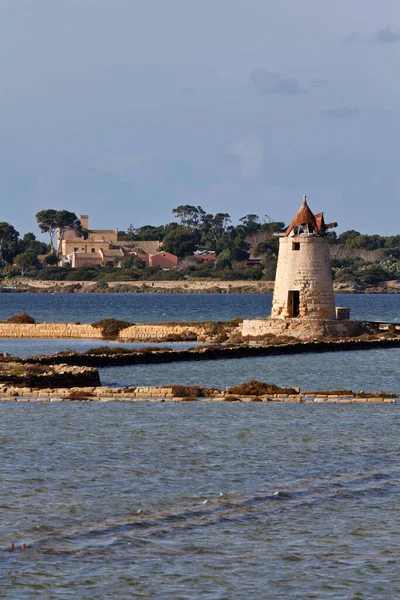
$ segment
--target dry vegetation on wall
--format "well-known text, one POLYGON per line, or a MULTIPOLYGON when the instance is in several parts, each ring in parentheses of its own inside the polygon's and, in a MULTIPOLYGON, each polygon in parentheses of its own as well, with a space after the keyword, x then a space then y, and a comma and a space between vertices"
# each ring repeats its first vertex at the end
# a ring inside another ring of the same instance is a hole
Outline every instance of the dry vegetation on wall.
POLYGON ((101 329, 101 334, 104 339, 114 339, 118 338, 120 331, 135 324, 133 323, 113 318, 106 318, 93 323, 92 324, 93 327, 101 329))
POLYGON ((36 323, 35 319, 26 313, 24 311, 24 313, 10 317, 7 321, 8 323, 19 324, 34 324, 36 323))
POLYGON ((190 386, 186 386, 178 384, 173 384, 166 387, 171 387, 173 395, 176 397, 187 398, 191 398, 208 397, 214 392, 214 388, 203 387, 199 386, 192 385, 190 386))
POLYGON ((267 394, 283 393, 284 394, 294 394, 298 391, 293 388, 281 388, 273 384, 264 382, 260 382, 255 380, 250 380, 250 381, 242 383, 236 386, 227 388, 228 393, 239 395, 246 395, 259 396, 267 394))

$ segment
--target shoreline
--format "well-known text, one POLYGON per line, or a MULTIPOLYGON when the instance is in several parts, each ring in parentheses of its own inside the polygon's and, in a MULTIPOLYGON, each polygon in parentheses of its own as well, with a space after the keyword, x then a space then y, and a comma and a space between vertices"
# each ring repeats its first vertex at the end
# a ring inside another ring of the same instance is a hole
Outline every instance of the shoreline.
MULTIPOLYGON (((111 281, 106 283, 107 287, 98 288, 96 281, 47 281, 18 279, 0 287, 0 293, 122 293, 191 294, 272 294, 274 289, 274 281, 238 280, 224 281, 220 280, 166 281, 111 281)), ((334 283, 334 292, 341 294, 400 294, 400 281, 395 280, 386 282, 376 286, 361 288, 353 284, 347 284, 339 282, 334 283)))

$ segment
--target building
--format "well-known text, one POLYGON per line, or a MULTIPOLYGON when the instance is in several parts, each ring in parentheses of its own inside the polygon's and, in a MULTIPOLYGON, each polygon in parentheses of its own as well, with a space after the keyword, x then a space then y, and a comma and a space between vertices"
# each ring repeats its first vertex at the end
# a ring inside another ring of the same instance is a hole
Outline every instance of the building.
MULTIPOLYGON (((82 236, 78 235, 74 228, 69 228, 64 232, 60 247, 61 257, 67 257, 73 253, 95 254, 102 250, 107 250, 111 249, 112 245, 117 244, 118 229, 106 230, 93 230, 89 229, 89 219, 88 215, 82 215, 79 217, 84 233, 82 236)), ((96 262, 87 264, 97 264, 96 262)))
POLYGON ((178 263, 178 257, 175 255, 165 251, 161 251, 154 254, 149 255, 149 267, 159 267, 163 269, 172 269, 176 267, 178 263))
POLYGON ((198 250, 193 253, 193 257, 195 264, 202 265, 202 264, 215 263, 216 261, 216 253, 215 251, 205 250, 198 250))
POLYGON ((344 308, 335 309, 335 301, 329 254, 329 247, 327 232, 329 228, 336 227, 337 223, 325 224, 323 213, 314 214, 308 206, 306 196, 304 196, 302 205, 284 234, 280 237, 278 261, 272 304, 271 318, 261 319, 244 319, 242 327, 242 335, 251 338, 261 339, 265 336, 288 336, 305 340, 310 339, 320 339, 328 336, 343 337, 356 334, 360 329, 358 322, 350 320, 349 310, 344 308))
POLYGON ((60 265, 69 264, 72 268, 76 268, 94 265, 115 268, 120 267, 123 259, 130 256, 136 256, 142 260, 146 266, 155 266, 165 269, 175 268, 178 263, 178 257, 170 253, 159 250, 161 246, 161 241, 145 241, 118 243, 118 229, 104 230, 97 230, 89 229, 89 218, 87 214, 79 216, 83 232, 80 236, 74 228, 67 228, 63 235, 60 246, 61 257, 60 265))
POLYGON ((329 254, 329 244, 326 236, 328 228, 335 227, 336 223, 325 225, 323 213, 313 214, 307 203, 306 195, 304 196, 302 205, 283 236, 279 241, 279 251, 273 298, 271 317, 283 319, 293 318, 314 319, 325 319, 332 320, 336 318, 335 302, 329 254))

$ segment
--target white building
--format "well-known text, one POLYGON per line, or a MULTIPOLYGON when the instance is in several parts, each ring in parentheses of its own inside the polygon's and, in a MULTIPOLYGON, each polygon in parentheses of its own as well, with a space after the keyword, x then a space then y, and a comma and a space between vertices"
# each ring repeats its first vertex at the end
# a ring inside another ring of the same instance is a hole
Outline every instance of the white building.
POLYGON ((292 318, 333 320, 336 318, 334 293, 329 254, 329 243, 326 235, 328 228, 335 227, 336 223, 325 225, 323 213, 313 214, 307 203, 306 196, 304 196, 302 205, 283 237, 280 237, 278 261, 272 307, 271 318, 276 319, 294 319, 292 318))

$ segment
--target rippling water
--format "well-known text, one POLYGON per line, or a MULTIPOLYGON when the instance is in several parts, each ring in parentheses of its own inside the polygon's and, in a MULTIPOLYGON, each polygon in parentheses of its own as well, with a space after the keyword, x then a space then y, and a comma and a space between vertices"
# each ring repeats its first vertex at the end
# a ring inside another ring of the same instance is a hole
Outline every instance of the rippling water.
MULTIPOLYGON (((0 295, 0 319, 6 319, 13 315, 26 312, 40 322, 76 322, 94 322, 106 317, 114 317, 135 322, 195 321, 212 320, 227 320, 238 317, 246 317, 251 318, 269 315, 271 310, 271 294, 265 294, 107 294, 45 294, 11 293, 0 295)), ((399 321, 400 317, 400 295, 364 295, 336 294, 336 305, 350 307, 352 317, 358 319, 399 321)))
MULTIPOLYGON (((399 405, 176 404, 76 403, 0 403, 1 484, 0 489, 0 596, 7 599, 74 599, 240 600, 244 598, 366 600, 400 598, 398 566, 400 512, 399 405), (13 552, 7 550, 11 540, 17 545, 13 552), (29 547, 21 551, 22 541, 29 547)), ((399 392, 400 350, 316 354, 102 369, 102 383, 116 385, 187 383, 222 386, 253 378, 305 388, 380 389, 399 392)), ((0 317, 25 311, 40 320, 91 321, 110 315, 135 321, 223 319, 269 313, 265 296, 227 296, 45 295, 1 294, 0 317)), ((399 296, 339 296, 337 303, 350 306, 358 318, 399 320, 399 296)), ((82 350, 100 343, 81 340, 0 340, 0 353, 33 354, 74 347, 82 350)))
POLYGON ((165 385, 176 383, 211 386, 222 388, 252 379, 270 382, 283 386, 299 386, 304 390, 338 389, 391 392, 400 394, 400 348, 362 351, 300 354, 300 355, 258 357, 200 362, 140 365, 99 369, 102 383, 113 387, 128 385, 135 386, 148 385, 165 385))
POLYGON ((400 512, 399 412, 397 406, 347 405, 343 406, 218 404, 146 405, 65 403, 28 405, 2 404, 0 427, 2 455, 1 520, 1 543, 4 549, 11 540, 28 543, 27 550, 1 551, 1 598, 84 598, 225 599, 260 598, 301 599, 398 598, 400 594, 398 559, 400 512))

